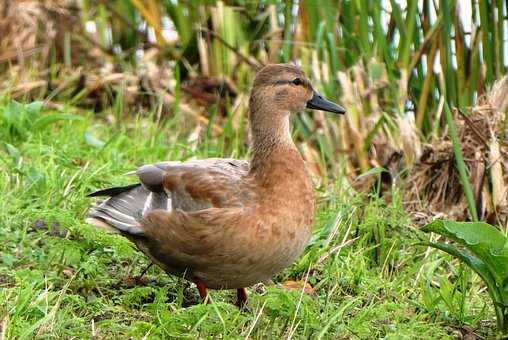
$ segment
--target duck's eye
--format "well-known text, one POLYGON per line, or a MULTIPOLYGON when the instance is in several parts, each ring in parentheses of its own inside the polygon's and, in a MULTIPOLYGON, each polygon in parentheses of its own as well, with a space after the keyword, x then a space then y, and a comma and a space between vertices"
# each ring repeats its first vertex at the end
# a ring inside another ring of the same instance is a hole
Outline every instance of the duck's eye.
POLYGON ((303 83, 301 79, 299 78, 295 78, 292 82, 293 84, 299 86, 297 85, 302 85, 303 83))

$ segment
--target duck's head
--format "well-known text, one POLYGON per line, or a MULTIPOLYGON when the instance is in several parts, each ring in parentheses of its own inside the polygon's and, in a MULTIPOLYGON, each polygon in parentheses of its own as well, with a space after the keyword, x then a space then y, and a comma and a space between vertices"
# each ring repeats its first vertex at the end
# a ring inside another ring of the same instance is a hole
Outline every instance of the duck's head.
POLYGON ((284 114, 302 111, 306 108, 326 111, 341 114, 346 112, 344 108, 322 97, 318 92, 314 90, 309 80, 298 67, 290 64, 271 64, 262 68, 258 73, 254 81, 250 101, 251 111, 266 111, 272 113, 279 113, 284 114))

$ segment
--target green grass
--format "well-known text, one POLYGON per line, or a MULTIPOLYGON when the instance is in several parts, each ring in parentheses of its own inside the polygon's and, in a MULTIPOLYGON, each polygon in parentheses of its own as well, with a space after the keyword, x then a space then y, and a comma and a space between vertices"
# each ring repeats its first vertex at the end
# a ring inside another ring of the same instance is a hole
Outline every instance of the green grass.
POLYGON ((168 276, 155 266, 148 270, 149 282, 145 285, 128 285, 125 280, 139 274, 150 261, 124 238, 96 230, 83 221, 91 201, 85 195, 98 188, 132 182, 132 178, 120 176, 141 164, 162 160, 217 156, 245 157, 244 135, 227 129, 221 137, 189 141, 184 119, 178 115, 157 126, 150 115, 113 124, 86 112, 76 117, 73 108, 51 113, 37 104, 25 105, 4 103, 0 107, 0 293, 0 332, 6 339, 39 338, 187 338, 348 338, 408 338, 454 338, 465 323, 482 336, 492 336, 495 328, 494 314, 480 280, 461 267, 452 265, 448 255, 414 245, 422 234, 412 226, 402 207, 401 193, 394 187, 390 204, 376 197, 354 193, 343 179, 317 191, 320 196, 315 234, 304 256, 268 284, 250 289, 250 310, 242 312, 231 304, 235 296, 231 291, 212 292, 213 304, 202 305, 192 285, 180 278, 168 276), (288 280, 303 280, 307 279, 316 292, 310 295, 284 289, 281 284, 288 280))

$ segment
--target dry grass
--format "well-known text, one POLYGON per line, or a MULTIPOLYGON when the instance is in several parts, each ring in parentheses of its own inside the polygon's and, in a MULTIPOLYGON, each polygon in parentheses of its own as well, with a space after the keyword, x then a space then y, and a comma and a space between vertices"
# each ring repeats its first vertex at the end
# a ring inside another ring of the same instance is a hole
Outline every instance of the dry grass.
MULTIPOLYGON (((505 77, 494 84, 491 90, 479 100, 478 104, 472 108, 470 113, 460 114, 458 110, 455 111, 455 123, 466 163, 470 182, 472 186, 477 210, 481 219, 496 225, 507 226, 508 141, 506 137, 505 112, 508 107, 508 100, 506 96, 508 92, 508 77, 505 77)), ((408 194, 409 208, 413 211, 426 211, 429 217, 441 216, 456 220, 463 220, 468 219, 468 209, 466 200, 456 167, 454 151, 447 131, 443 131, 442 136, 433 139, 430 144, 425 145, 423 154, 413 167, 410 177, 408 194)))

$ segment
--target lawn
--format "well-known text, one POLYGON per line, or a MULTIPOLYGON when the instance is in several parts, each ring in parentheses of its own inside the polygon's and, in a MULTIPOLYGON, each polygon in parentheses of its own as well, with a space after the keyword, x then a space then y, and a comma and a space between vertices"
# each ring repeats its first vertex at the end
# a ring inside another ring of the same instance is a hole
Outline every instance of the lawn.
POLYGON ((393 187, 389 202, 372 194, 358 194, 341 178, 317 188, 319 202, 314 236, 305 253, 295 264, 272 280, 249 288, 249 309, 241 312, 232 304, 234 291, 211 291, 211 304, 202 304, 193 285, 180 278, 168 276, 156 266, 152 266, 141 280, 134 280, 150 262, 126 239, 97 230, 85 223, 86 211, 93 201, 85 196, 94 190, 108 186, 132 183, 134 178, 122 175, 142 164, 163 160, 180 160, 220 156, 247 157, 244 126, 238 131, 226 127, 220 138, 209 138, 206 130, 198 134, 186 125, 186 119, 179 115, 159 121, 155 114, 107 117, 69 107, 56 109, 44 108, 40 102, 18 104, 4 100, 0 105, 0 223, 0 339, 123 338, 293 338, 352 339, 383 338, 390 339, 437 338, 444 339, 472 335, 492 338, 495 328, 494 314, 487 293, 478 277, 445 254, 416 244, 429 236, 418 230, 404 211, 401 189, 393 187))

